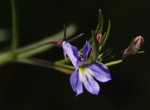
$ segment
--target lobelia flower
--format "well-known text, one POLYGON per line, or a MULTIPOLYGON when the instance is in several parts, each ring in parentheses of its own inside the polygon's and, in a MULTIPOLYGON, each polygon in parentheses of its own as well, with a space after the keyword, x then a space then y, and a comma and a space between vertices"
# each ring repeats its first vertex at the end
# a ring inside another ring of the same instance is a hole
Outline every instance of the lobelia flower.
POLYGON ((90 51, 91 47, 89 43, 87 41, 85 44, 83 48, 83 57, 81 57, 78 53, 78 49, 74 46, 72 46, 69 42, 65 41, 63 41, 62 45, 64 52, 70 59, 72 63, 76 69, 72 74, 70 78, 70 81, 72 88, 76 94, 77 95, 81 94, 83 91, 83 84, 87 91, 88 91, 92 94, 98 95, 100 88, 98 84, 95 80, 96 79, 101 82, 106 82, 110 80, 111 80, 111 78, 110 73, 108 69, 104 64, 97 62, 86 63, 86 57, 90 51))

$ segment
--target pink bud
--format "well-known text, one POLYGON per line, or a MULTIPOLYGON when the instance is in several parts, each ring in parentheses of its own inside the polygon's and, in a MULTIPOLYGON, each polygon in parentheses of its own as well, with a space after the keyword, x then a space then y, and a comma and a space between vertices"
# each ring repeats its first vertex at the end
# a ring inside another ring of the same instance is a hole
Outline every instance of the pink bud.
POLYGON ((102 38, 102 34, 97 34, 96 38, 99 43, 101 42, 102 38))
POLYGON ((142 36, 138 36, 134 38, 128 47, 128 48, 125 49, 123 53, 123 58, 124 58, 131 55, 138 53, 144 42, 144 38, 142 36))
POLYGON ((133 43, 134 47, 134 48, 139 49, 140 49, 144 42, 144 38, 141 36, 137 36, 134 40, 134 45, 133 43))

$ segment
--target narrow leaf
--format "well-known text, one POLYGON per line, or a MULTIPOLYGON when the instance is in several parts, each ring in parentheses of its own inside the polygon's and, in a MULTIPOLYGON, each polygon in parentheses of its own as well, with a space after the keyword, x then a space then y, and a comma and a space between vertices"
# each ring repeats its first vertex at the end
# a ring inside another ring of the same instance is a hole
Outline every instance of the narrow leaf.
POLYGON ((70 42, 72 42, 83 36, 84 33, 82 33, 68 40, 70 42))
POLYGON ((108 62, 110 63, 105 63, 105 64, 107 67, 118 64, 122 62, 122 60, 115 60, 117 61, 108 62))

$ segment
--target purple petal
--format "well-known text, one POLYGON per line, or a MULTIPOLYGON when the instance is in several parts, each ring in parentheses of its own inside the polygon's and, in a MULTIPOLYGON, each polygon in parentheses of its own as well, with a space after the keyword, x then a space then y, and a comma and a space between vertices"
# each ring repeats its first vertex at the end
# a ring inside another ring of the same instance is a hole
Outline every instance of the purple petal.
POLYGON ((99 85, 98 84, 91 75, 89 69, 87 68, 79 68, 79 78, 83 83, 84 85, 87 90, 88 91, 92 94, 96 94, 97 95, 100 89, 99 85))
POLYGON ((88 64, 88 68, 92 71, 90 72, 92 76, 96 78, 98 81, 102 82, 106 82, 112 79, 111 78, 111 77, 109 69, 104 65, 105 64, 94 62, 96 63, 93 63, 89 65, 88 64))
POLYGON ((69 42, 65 41, 63 41, 62 46, 64 51, 70 59, 72 63, 74 66, 75 67, 77 68, 78 66, 78 61, 79 57, 78 50, 75 46, 72 46, 69 42))
POLYGON ((85 62, 86 57, 88 54, 91 48, 90 44, 86 41, 86 42, 83 48, 83 59, 85 62))
POLYGON ((100 90, 100 88, 98 84, 93 78, 90 74, 89 74, 85 76, 86 78, 87 79, 83 82, 86 89, 92 94, 98 95, 98 94, 100 90))
POLYGON ((78 95, 82 93, 83 92, 83 88, 82 83, 79 79, 79 70, 77 70, 79 69, 75 70, 72 74, 70 78, 70 82, 73 90, 74 90, 75 93, 76 91, 76 95, 78 95))

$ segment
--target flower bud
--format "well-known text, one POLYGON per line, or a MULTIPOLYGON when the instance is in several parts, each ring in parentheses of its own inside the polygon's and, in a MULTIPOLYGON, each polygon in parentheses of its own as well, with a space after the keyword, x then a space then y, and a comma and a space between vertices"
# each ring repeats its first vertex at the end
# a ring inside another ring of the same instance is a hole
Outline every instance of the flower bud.
POLYGON ((128 47, 128 48, 125 49, 123 53, 123 56, 122 57, 124 58, 131 55, 138 53, 144 42, 144 38, 142 36, 138 36, 134 38, 128 47))
POLYGON ((101 42, 102 38, 102 34, 97 34, 96 38, 99 43, 101 42))
POLYGON ((141 36, 137 36, 134 40, 134 48, 139 49, 140 49, 144 42, 144 38, 141 36))

